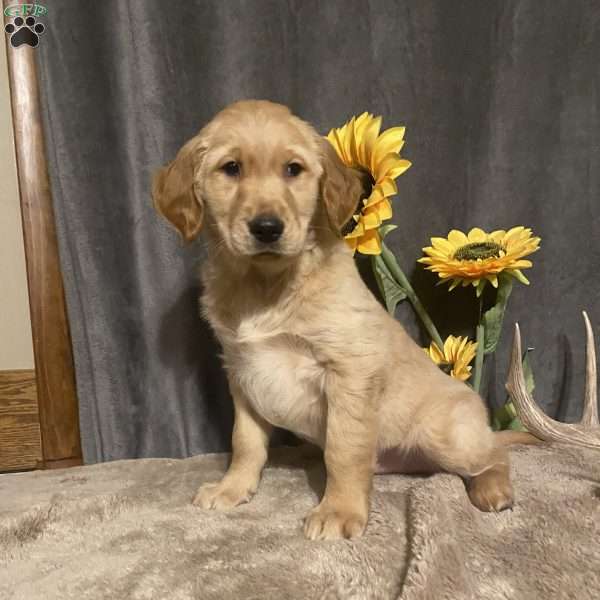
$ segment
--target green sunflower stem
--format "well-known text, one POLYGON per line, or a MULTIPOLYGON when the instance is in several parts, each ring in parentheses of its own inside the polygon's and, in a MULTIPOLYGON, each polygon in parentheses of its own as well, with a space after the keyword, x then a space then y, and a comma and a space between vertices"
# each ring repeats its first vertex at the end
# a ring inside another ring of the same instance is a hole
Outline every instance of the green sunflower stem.
POLYGON ((480 391, 483 372, 483 367, 485 344, 485 328, 481 320, 480 320, 476 330, 476 338, 477 346, 474 369, 473 384, 473 388, 478 394, 480 391))
POLYGON ((392 253, 382 241, 382 251, 381 256, 391 274, 405 291, 408 299, 421 320, 431 339, 442 351, 444 347, 444 344, 434 324, 410 283, 408 279, 399 266, 392 253))

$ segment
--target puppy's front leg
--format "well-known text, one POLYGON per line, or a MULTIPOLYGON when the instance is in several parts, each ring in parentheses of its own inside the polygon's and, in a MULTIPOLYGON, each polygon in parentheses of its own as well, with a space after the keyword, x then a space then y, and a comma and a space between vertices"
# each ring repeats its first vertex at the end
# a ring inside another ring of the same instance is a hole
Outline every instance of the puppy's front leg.
POLYGON ((219 483, 202 485, 192 503, 206 509, 213 509, 222 510, 232 508, 242 503, 248 502, 257 490, 262 470, 267 460, 269 439, 272 427, 257 414, 248 403, 243 393, 236 387, 230 386, 234 404, 234 415, 235 419, 232 438, 232 459, 227 473, 219 483))
POLYGON ((306 518, 304 528, 305 537, 313 540, 321 539, 351 538, 361 536, 366 526, 369 508, 369 500, 375 457, 377 433, 377 416, 373 399, 375 390, 365 381, 362 386, 355 372, 346 376, 334 375, 328 376, 326 389, 327 397, 327 430, 324 456, 327 474, 326 488, 322 501, 306 518))

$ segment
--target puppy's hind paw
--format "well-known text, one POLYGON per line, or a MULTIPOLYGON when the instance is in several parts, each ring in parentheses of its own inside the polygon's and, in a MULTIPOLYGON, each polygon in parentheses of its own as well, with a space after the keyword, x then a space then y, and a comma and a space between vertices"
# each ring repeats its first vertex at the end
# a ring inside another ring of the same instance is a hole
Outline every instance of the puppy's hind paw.
POLYGON ((469 484, 467 489, 472 504, 480 510, 486 512, 499 512, 506 509, 512 508, 514 501, 514 495, 513 490, 508 473, 509 468, 502 466, 492 468, 473 478, 469 484))

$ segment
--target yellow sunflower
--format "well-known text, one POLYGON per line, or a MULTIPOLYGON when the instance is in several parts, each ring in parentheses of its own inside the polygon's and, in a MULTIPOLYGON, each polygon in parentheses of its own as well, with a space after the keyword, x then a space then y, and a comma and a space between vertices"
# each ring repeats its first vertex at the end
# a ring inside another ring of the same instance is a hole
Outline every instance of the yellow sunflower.
POLYGON ((539 249, 540 238, 532 235, 531 229, 520 226, 507 231, 501 230, 487 233, 478 228, 474 228, 467 234, 457 230, 450 231, 447 238, 431 238, 431 247, 422 248, 426 256, 417 261, 427 265, 427 269, 438 274, 442 281, 450 281, 450 291, 460 284, 464 287, 472 285, 476 288, 477 296, 480 296, 488 280, 494 287, 498 287, 498 274, 505 273, 512 276, 524 284, 530 283, 520 270, 532 266, 531 261, 522 259, 539 249))
POLYGON ((405 127, 393 127, 380 134, 382 118, 366 112, 357 117, 354 117, 341 128, 331 130, 327 137, 341 159, 347 166, 360 169, 369 176, 372 187, 369 196, 365 198, 345 231, 345 239, 353 250, 365 254, 381 254, 381 241, 378 229, 383 220, 391 218, 392 210, 389 197, 397 193, 397 188, 394 180, 411 166, 410 162, 401 158, 399 153, 404 143, 405 127))
POLYGON ((472 367, 470 365, 476 355, 477 343, 469 341, 467 337, 457 337, 450 335, 444 343, 444 348, 440 349, 436 344, 432 342, 429 348, 424 348, 425 351, 432 360, 446 372, 454 378, 464 381, 470 379, 472 367))

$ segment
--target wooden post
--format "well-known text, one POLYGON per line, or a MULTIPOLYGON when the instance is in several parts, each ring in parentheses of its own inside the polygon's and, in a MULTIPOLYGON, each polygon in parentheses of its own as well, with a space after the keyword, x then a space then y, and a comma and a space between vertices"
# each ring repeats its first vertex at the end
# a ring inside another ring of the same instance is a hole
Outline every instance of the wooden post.
MULTIPOLYGON (((59 259, 52 200, 45 152, 35 56, 36 50, 24 44, 14 49, 6 37, 14 132, 28 280, 42 446, 43 466, 47 468, 80 464, 82 455, 72 350, 59 259)), ((13 0, 3 0, 4 7, 20 3, 13 0)))

